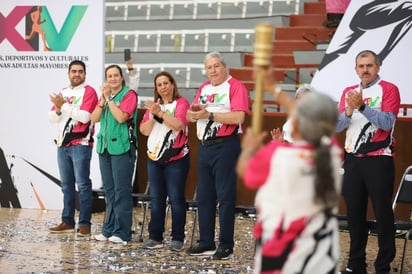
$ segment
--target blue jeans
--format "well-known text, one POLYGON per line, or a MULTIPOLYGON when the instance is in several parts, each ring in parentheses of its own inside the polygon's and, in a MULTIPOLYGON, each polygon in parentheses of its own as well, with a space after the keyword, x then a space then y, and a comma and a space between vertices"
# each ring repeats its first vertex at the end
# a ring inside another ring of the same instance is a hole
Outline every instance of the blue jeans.
POLYGON ((130 151, 120 155, 111 155, 106 151, 99 155, 99 163, 103 186, 106 198, 106 211, 102 234, 106 237, 116 236, 121 238, 124 241, 131 241, 132 216, 133 212, 132 189, 132 182, 136 157, 136 150, 133 145, 130 151))
POLYGON ((75 213, 76 189, 76 182, 77 184, 80 208, 79 213, 79 225, 86 226, 90 226, 93 197, 92 190, 92 183, 90 177, 90 164, 92 152, 92 147, 81 145, 73 145, 68 147, 59 147, 57 150, 57 155, 59 171, 61 179, 61 185, 63 196, 63 202, 62 221, 71 226, 75 226, 76 223, 74 219, 75 213))
POLYGON ((185 187, 190 164, 190 158, 188 153, 186 156, 178 160, 167 162, 159 162, 148 159, 148 167, 150 186, 151 208, 151 220, 149 224, 149 238, 156 241, 162 241, 165 224, 166 199, 168 195, 171 204, 172 220, 172 240, 181 241, 182 243, 185 237, 186 210, 185 187))
POLYGON ((236 196, 236 190, 237 178, 235 169, 240 150, 240 141, 239 137, 229 137, 227 140, 221 143, 207 146, 203 145, 199 145, 198 162, 198 178, 197 191, 200 239, 199 244, 201 246, 215 247, 215 241, 216 201, 219 201, 219 220, 220 226, 219 247, 225 249, 233 249, 234 245, 234 227, 236 196))

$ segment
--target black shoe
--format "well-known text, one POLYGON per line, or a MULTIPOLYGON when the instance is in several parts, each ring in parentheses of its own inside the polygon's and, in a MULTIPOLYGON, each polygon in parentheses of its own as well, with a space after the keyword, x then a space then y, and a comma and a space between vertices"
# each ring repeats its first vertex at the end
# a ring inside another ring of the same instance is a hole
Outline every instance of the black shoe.
POLYGON ((196 256, 210 256, 214 254, 215 254, 216 248, 212 246, 195 246, 197 247, 192 247, 187 250, 186 249, 186 253, 189 255, 196 256))
POLYGON ((340 22, 334 21, 327 21, 325 25, 326 25, 327 28, 337 28, 340 22))
POLYGON ((228 249, 218 248, 218 249, 214 255, 213 256, 213 260, 227 260, 233 257, 233 251, 232 249, 228 249))
POLYGON ((340 271, 340 274, 367 274, 366 268, 361 270, 356 270, 356 271, 352 269, 347 267, 345 270, 340 271))

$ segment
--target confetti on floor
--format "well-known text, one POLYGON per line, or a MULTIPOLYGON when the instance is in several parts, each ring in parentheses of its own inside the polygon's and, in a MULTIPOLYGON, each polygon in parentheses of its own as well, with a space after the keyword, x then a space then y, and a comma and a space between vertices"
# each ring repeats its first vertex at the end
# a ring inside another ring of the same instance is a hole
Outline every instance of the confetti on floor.
MULTIPOLYGON (((50 234, 46 229, 60 223, 60 211, 56 210, 16 209, 0 208, 0 273, 133 273, 185 273, 208 274, 226 274, 253 273, 254 240, 252 234, 254 220, 241 215, 236 217, 235 230, 235 249, 233 258, 225 261, 215 261, 208 257, 189 256, 183 251, 179 252, 171 251, 166 247, 154 250, 147 250, 142 248, 142 243, 138 241, 137 231, 132 242, 126 245, 96 242, 86 237, 78 237, 75 233, 65 234, 50 234)), ((371 235, 368 246, 368 272, 373 273, 373 261, 376 254, 377 237, 371 235)), ((341 264, 345 266, 349 240, 348 233, 341 231, 341 264)), ((100 233, 104 213, 94 213, 92 219, 92 234, 100 233)), ((412 244, 410 249, 407 253, 407 258, 405 262, 406 269, 403 273, 412 273, 412 244)), ((189 248, 192 228, 191 218, 188 218, 186 228, 187 233, 185 248, 189 248)), ((397 240, 398 247, 396 260, 392 267, 399 267, 403 241, 397 240)), ((142 214, 139 209, 135 209, 136 220, 141 220, 142 214)), ((147 227, 144 231, 144 240, 148 237, 147 227)), ((167 236, 165 240, 171 240, 167 236)), ((170 234, 170 227, 167 232, 170 234)))

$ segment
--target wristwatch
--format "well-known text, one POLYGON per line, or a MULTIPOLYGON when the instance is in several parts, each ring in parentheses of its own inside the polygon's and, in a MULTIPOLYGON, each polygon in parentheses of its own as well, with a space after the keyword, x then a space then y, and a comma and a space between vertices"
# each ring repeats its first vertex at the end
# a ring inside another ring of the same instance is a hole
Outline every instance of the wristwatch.
POLYGON ((363 104, 357 109, 361 112, 363 112, 365 110, 366 104, 365 103, 361 103, 363 104))
POLYGON ((214 113, 212 112, 210 112, 208 119, 210 121, 214 121, 214 113))
POLYGON ((114 98, 114 96, 110 95, 109 98, 108 96, 106 101, 112 101, 114 98))

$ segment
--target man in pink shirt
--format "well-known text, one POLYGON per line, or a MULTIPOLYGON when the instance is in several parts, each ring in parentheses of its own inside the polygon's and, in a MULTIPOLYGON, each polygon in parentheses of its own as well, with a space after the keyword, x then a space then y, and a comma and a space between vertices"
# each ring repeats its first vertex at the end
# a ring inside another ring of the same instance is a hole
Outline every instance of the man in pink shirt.
POLYGON ((239 136, 242 132, 241 126, 248 111, 248 91, 242 83, 229 75, 225 60, 219 52, 212 52, 207 54, 204 61, 206 72, 209 80, 201 85, 187 114, 187 121, 197 123, 197 136, 200 142, 198 157, 198 176, 197 189, 200 237, 198 246, 190 248, 187 253, 194 256, 205 255, 213 255, 213 259, 219 260, 228 259, 233 255, 234 239, 234 221, 236 198, 236 187, 237 179, 235 168, 240 149, 240 140, 239 136), (216 251, 215 236, 216 200, 219 204, 219 217, 220 231, 218 247, 216 251))

